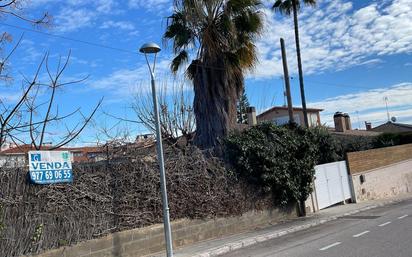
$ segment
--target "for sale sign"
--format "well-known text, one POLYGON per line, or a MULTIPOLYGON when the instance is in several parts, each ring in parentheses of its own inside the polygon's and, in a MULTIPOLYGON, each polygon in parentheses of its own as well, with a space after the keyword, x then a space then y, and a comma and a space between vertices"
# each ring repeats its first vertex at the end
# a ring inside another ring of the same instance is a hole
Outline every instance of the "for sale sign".
POLYGON ((68 183, 73 181, 72 170, 72 166, 70 157, 70 153, 67 151, 29 151, 29 169, 30 177, 32 182, 38 184, 68 183))

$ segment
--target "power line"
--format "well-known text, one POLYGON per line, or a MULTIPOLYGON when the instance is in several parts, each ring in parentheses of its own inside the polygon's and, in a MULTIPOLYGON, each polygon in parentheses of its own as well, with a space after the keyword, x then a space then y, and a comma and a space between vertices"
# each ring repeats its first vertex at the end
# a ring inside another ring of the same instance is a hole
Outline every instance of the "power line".
MULTIPOLYGON (((114 47, 109 46, 88 41, 72 38, 65 36, 58 35, 46 32, 36 30, 6 23, 0 22, 0 25, 6 26, 21 30, 39 34, 47 36, 80 43, 101 48, 132 54, 138 54, 138 52, 133 51, 125 49, 114 47)), ((324 82, 316 81, 306 79, 304 80, 312 84, 319 84, 332 86, 339 87, 351 88, 360 89, 368 89, 370 90, 375 88, 367 87, 357 86, 341 84, 337 84, 328 82, 324 82)), ((193 63, 190 65, 201 67, 218 70, 225 70, 224 68, 200 64, 193 63)), ((293 79, 293 77, 290 78, 293 79)))
POLYGON ((36 30, 23 27, 15 25, 8 24, 6 23, 0 22, 0 25, 6 26, 21 30, 35 33, 44 35, 46 36, 58 38, 74 42, 76 42, 93 46, 121 52, 123 52, 131 54, 138 54, 137 50, 136 52, 130 50, 114 47, 96 43, 83 40, 71 38, 70 37, 58 35, 46 32, 36 30))

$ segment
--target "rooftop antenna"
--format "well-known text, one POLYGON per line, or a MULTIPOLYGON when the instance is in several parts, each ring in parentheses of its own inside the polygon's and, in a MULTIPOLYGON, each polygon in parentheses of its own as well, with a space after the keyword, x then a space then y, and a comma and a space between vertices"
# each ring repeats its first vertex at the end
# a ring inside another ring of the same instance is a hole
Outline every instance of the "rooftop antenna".
POLYGON ((387 119, 389 123, 391 121, 388 107, 388 98, 386 95, 384 98, 386 106, 387 115, 387 119))

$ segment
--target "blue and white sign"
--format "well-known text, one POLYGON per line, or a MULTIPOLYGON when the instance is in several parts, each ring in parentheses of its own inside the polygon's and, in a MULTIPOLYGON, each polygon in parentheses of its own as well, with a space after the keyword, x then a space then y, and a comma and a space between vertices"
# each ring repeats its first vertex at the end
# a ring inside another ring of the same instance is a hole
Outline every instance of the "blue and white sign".
POLYGON ((72 166, 70 157, 70 153, 67 151, 29 151, 29 170, 31 181, 36 184, 42 184, 65 183, 69 183, 73 181, 72 166))

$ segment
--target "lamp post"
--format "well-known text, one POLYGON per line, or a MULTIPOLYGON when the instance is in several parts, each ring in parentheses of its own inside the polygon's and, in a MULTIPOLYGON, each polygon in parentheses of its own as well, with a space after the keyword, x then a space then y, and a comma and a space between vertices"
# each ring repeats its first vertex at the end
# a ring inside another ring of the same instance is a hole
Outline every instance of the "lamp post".
POLYGON ((155 69, 157 53, 161 50, 157 44, 153 43, 146 43, 141 47, 139 51, 144 54, 150 72, 151 78, 152 96, 153 100, 156 132, 157 149, 158 159, 160 170, 160 175, 161 189, 163 209, 163 218, 165 238, 166 245, 167 257, 173 257, 172 237, 171 232, 168 203, 165 173, 163 152, 161 131, 159 114, 158 107, 158 103, 156 94, 155 77, 154 73, 155 69), (147 54, 154 54, 153 68, 151 68, 150 63, 147 54))

